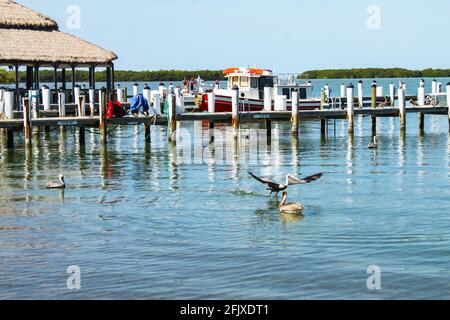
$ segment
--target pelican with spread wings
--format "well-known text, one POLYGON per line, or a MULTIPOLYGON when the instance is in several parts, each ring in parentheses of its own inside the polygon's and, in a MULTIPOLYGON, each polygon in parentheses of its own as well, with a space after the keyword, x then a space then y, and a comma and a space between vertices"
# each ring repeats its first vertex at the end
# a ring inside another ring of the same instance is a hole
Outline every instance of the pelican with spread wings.
POLYGON ((294 185, 298 185, 307 184, 315 181, 320 179, 323 175, 323 173, 319 173, 302 179, 297 178, 291 174, 286 175, 286 183, 280 183, 274 182, 258 177, 249 171, 248 173, 255 179, 261 183, 267 185, 270 193, 269 198, 274 192, 278 196, 279 192, 287 190, 289 186, 294 185))

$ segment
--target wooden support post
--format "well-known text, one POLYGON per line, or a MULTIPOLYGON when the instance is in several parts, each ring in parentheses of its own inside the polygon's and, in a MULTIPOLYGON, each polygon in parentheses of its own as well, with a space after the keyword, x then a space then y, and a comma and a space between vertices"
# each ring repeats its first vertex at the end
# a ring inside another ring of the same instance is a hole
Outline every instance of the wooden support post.
POLYGON ((78 117, 84 117, 85 115, 86 106, 85 105, 85 97, 84 95, 80 95, 78 98, 77 104, 78 110, 78 117))
POLYGON ((238 133, 239 123, 239 89, 237 86, 233 86, 232 91, 232 118, 233 136, 237 138, 238 133))
POLYGON ((6 141, 6 148, 10 149, 14 149, 14 133, 13 129, 6 129, 5 134, 6 132, 6 137, 5 135, 6 141))
MULTIPOLYGON (((377 85, 375 81, 372 83, 371 102, 371 108, 374 109, 376 108, 377 98, 377 85)), ((375 136, 377 131, 377 118, 373 116, 372 117, 372 135, 375 136)))
POLYGON ((267 137, 267 144, 270 145, 271 143, 272 132, 272 128, 271 124, 272 124, 271 120, 265 120, 266 133, 267 137))
POLYGON ((394 107, 395 105, 395 84, 392 82, 391 82, 389 87, 390 93, 390 103, 391 107, 394 107))
POLYGON ((99 99, 99 108, 100 128, 100 139, 102 144, 106 144, 107 142, 107 127, 106 108, 107 104, 106 97, 106 89, 103 87, 100 92, 99 99))
POLYGON ((406 128, 406 107, 405 90, 406 89, 402 88, 398 90, 398 97, 399 109, 400 123, 400 127, 401 131, 404 131, 406 128))
POLYGON ((168 113, 169 122, 168 120, 169 130, 169 141, 173 143, 176 143, 176 131, 177 127, 176 114, 176 98, 174 94, 169 94, 168 96, 169 108, 168 113))
POLYGON ((354 131, 354 104, 353 106, 354 100, 354 84, 350 83, 347 88, 347 110, 348 130, 349 135, 353 135, 354 131))
POLYGON ((214 134, 215 127, 215 123, 211 121, 209 121, 209 143, 214 143, 215 139, 214 134))
POLYGON ((327 129, 326 131, 327 124, 327 120, 325 119, 321 119, 321 136, 326 136, 326 133, 327 129))
POLYGON ((31 130, 31 118, 30 101, 28 98, 24 98, 26 99, 23 99, 23 111, 24 123, 25 143, 26 147, 30 147, 31 145, 31 137, 32 139, 31 130))
POLYGON ((89 89, 89 96, 90 116, 93 117, 95 116, 95 89, 91 89, 93 88, 89 89))
POLYGON ((77 103, 75 99, 75 94, 76 78, 76 73, 75 75, 76 70, 75 66, 72 66, 71 71, 72 69, 72 93, 74 98, 73 102, 77 103))
POLYGON ((15 100, 14 102, 15 106, 15 110, 19 110, 20 104, 20 94, 19 81, 20 83, 19 74, 19 67, 17 64, 15 67, 15 100))
POLYGON ((36 65, 35 68, 34 76, 35 80, 34 83, 35 81, 35 90, 39 90, 40 88, 39 69, 39 65, 36 65))
POLYGON ((448 84, 447 82, 446 89, 447 99, 448 115, 449 131, 450 133, 450 81, 448 84))
POLYGON ((146 123, 144 124, 145 128, 145 142, 146 144, 150 144, 151 142, 151 125, 150 123, 146 123))
POLYGON ((58 70, 57 66, 55 66, 54 69, 54 90, 58 90, 58 74, 57 70, 58 70))
POLYGON ((375 81, 372 84, 371 101, 371 108, 375 109, 376 107, 377 90, 377 85, 375 81))
POLYGON ((360 80, 358 82, 358 103, 360 108, 363 108, 364 104, 363 87, 363 82, 364 81, 360 80))
POLYGON ((419 121, 419 127, 420 131, 424 131, 425 127, 425 117, 424 113, 420 112, 418 113, 419 121))
POLYGON ((31 66, 27 66, 26 71, 26 89, 29 90, 33 89, 33 67, 31 66))
POLYGON ((66 82, 67 84, 66 77, 66 70, 64 67, 61 71, 62 83, 62 89, 64 90, 68 89, 67 88, 66 82))
POLYGON ((298 92, 294 91, 292 93, 292 115, 291 120, 292 126, 291 131, 293 135, 298 135, 299 129, 298 107, 299 99, 298 92))
POLYGON ((78 130, 79 138, 79 142, 80 146, 85 146, 85 128, 82 126, 80 126, 78 130))

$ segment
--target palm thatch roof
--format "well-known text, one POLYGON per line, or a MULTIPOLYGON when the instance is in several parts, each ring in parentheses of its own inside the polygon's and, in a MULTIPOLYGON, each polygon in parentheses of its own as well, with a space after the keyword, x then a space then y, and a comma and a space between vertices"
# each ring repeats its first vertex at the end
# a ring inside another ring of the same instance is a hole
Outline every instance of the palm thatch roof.
POLYGON ((68 66, 75 65, 79 66, 102 65, 108 65, 118 57, 114 53, 104 49, 71 35, 59 31, 58 24, 53 20, 43 15, 21 5, 11 0, 0 0, 0 64, 15 64, 28 65, 39 64, 42 66, 68 66))
POLYGON ((55 21, 48 17, 44 15, 34 11, 15 2, 10 0, 0 0, 0 28, 14 28, 23 29, 21 28, 31 29, 58 30, 58 25, 55 21))

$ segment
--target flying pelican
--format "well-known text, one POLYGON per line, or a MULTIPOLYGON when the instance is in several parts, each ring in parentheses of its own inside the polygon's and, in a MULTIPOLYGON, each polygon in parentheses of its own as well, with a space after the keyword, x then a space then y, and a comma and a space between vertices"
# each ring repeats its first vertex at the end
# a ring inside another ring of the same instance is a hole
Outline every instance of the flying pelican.
POLYGON ((51 182, 47 183, 46 188, 49 189, 62 189, 66 188, 66 185, 64 180, 64 176, 65 175, 61 174, 59 176, 59 182, 51 182))
POLYGON ((374 136, 373 141, 373 143, 369 144, 368 148, 371 149, 377 149, 378 147, 378 137, 376 136, 374 136))
POLYGON ((268 186, 267 190, 271 191, 269 196, 270 198, 274 192, 278 195, 279 192, 284 191, 291 185, 297 185, 310 183, 319 179, 323 176, 323 173, 319 173, 305 178, 303 179, 298 179, 291 174, 286 175, 286 182, 285 184, 279 183, 274 182, 263 179, 256 176, 251 172, 248 172, 252 177, 263 184, 268 185, 268 186))
POLYGON ((287 213, 300 212, 304 210, 304 208, 302 204, 296 203, 292 203, 286 204, 287 198, 287 192, 283 192, 282 195, 282 200, 279 207, 281 213, 287 213))

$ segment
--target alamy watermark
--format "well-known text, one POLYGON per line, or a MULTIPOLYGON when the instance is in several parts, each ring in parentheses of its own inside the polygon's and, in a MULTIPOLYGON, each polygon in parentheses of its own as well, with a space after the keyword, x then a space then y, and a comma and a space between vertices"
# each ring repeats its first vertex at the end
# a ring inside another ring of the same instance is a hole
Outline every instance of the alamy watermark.
POLYGON ((367 274, 371 275, 367 278, 367 288, 370 290, 381 290, 381 269, 380 267, 376 265, 372 265, 367 268, 367 274))
POLYGON ((67 279, 66 284, 68 290, 81 290, 81 268, 78 266, 74 265, 68 267, 66 273, 70 275, 67 279))
POLYGON ((380 30, 382 25, 381 18, 381 8, 377 5, 372 5, 367 8, 367 14, 370 16, 367 18, 367 22, 366 24, 368 29, 371 30, 380 30))
POLYGON ((66 25, 69 30, 80 30, 81 28, 81 10, 80 6, 76 5, 70 5, 69 7, 68 5, 66 12, 68 15, 66 25))

